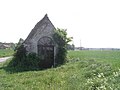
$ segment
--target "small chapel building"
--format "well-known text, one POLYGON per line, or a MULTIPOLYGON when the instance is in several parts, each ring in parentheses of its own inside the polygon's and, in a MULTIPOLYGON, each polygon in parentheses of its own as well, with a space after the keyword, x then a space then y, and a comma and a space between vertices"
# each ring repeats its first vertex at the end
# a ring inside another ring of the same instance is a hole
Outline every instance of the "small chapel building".
POLYGON ((24 42, 25 43, 23 43, 28 53, 35 53, 41 56, 41 59, 45 61, 44 62, 48 65, 46 66, 52 67, 50 66, 55 65, 55 58, 57 51, 57 45, 54 41, 52 36, 54 33, 55 28, 54 26, 48 17, 47 14, 43 17, 43 19, 38 22, 32 30, 24 42))

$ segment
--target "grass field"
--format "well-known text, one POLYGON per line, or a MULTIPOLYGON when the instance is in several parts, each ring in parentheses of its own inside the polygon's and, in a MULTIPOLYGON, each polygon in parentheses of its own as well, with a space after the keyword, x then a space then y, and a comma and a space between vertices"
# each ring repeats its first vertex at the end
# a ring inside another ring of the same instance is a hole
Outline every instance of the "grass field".
POLYGON ((14 51, 15 50, 9 49, 0 49, 0 57, 4 57, 13 55, 14 51))
POLYGON ((116 68, 120 67, 120 51, 111 51, 113 50, 107 51, 99 51, 95 50, 97 51, 69 51, 68 56, 71 58, 79 58, 81 60, 96 60, 98 62, 108 63, 108 64, 112 65, 112 67, 116 68))
POLYGON ((59 67, 40 71, 32 71, 20 72, 12 73, 6 70, 5 68, 9 61, 8 61, 4 63, 0 63, 0 90, 120 90, 120 51, 69 51, 68 54, 68 61, 66 64, 59 67))

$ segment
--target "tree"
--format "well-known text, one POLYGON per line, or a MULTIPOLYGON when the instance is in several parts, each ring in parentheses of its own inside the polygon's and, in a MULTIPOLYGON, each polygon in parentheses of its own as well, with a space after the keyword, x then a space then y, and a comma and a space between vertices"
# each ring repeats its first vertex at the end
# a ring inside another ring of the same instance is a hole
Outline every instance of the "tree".
POLYGON ((68 30, 64 29, 60 29, 58 27, 55 31, 54 35, 53 33, 53 38, 55 42, 58 46, 57 55, 56 53, 55 62, 58 66, 59 65, 64 64, 66 61, 67 50, 67 46, 70 41, 72 41, 72 37, 67 37, 67 32, 66 31, 68 30))
POLYGON ((21 46, 24 41, 22 38, 20 38, 18 43, 17 44, 15 48, 15 51, 21 46))

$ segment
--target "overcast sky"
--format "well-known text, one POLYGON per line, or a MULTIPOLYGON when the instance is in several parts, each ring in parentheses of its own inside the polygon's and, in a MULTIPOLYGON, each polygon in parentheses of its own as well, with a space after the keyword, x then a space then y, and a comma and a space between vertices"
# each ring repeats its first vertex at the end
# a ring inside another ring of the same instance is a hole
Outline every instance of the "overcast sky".
POLYGON ((67 29, 68 35, 73 37, 74 38, 72 43, 76 44, 74 45, 76 46, 80 46, 80 39, 81 41, 81 45, 84 47, 100 47, 107 48, 109 47, 120 48, 120 0, 0 0, 0 42, 18 42, 19 38, 21 38, 26 39, 26 38, 30 32, 34 27, 36 23, 42 19, 47 12, 48 16, 55 27, 67 29))

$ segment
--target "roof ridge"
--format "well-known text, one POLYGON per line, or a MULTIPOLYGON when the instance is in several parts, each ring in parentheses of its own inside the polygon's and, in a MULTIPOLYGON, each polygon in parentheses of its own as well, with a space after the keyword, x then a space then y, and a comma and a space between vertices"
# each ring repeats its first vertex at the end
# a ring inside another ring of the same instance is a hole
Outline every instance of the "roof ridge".
POLYGON ((28 41, 29 41, 29 39, 33 37, 37 30, 43 23, 46 19, 47 20, 54 26, 50 20, 47 14, 45 14, 45 16, 38 22, 37 23, 31 31, 25 41, 25 42, 28 41))

